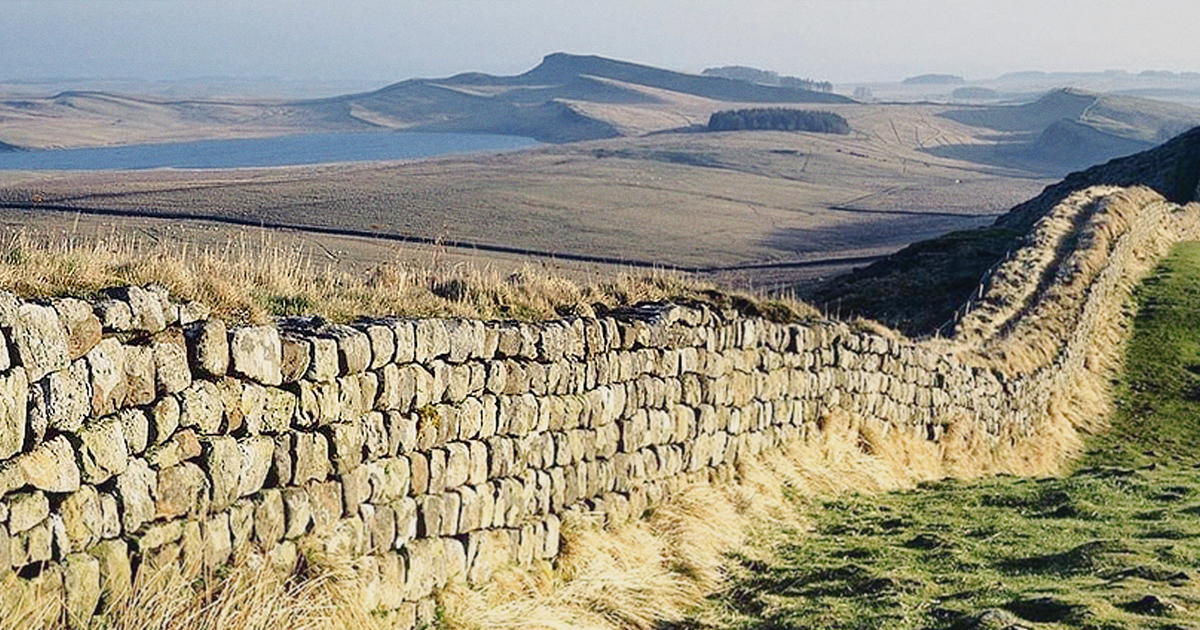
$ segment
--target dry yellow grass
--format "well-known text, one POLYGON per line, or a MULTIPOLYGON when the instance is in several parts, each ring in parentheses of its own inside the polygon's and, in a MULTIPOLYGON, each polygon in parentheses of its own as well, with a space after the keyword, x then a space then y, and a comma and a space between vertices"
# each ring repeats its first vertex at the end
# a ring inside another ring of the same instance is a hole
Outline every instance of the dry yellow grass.
POLYGON ((201 302, 211 308, 214 315, 232 321, 263 322, 276 315, 317 314, 339 322, 365 315, 448 316, 499 319, 545 320, 568 316, 595 316, 598 311, 647 301, 695 300, 744 309, 778 320, 797 320, 817 315, 815 309, 791 300, 767 300, 744 294, 730 294, 681 274, 663 271, 596 277, 581 283, 558 277, 531 265, 510 274, 462 264, 446 265, 435 259, 421 265, 401 261, 378 264, 358 274, 319 264, 304 254, 277 245, 265 237, 230 242, 222 249, 200 249, 152 243, 128 236, 70 237, 64 240, 42 238, 18 231, 0 240, 0 287, 24 296, 86 296, 109 286, 160 284, 177 300, 201 302))

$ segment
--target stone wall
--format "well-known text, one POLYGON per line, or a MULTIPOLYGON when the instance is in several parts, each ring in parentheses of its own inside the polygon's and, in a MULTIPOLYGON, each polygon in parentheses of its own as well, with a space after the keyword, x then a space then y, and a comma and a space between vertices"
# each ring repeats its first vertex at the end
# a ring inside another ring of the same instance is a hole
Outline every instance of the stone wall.
POLYGON ((638 516, 686 483, 728 479, 738 461, 819 432, 823 416, 837 408, 922 440, 939 442, 952 424, 963 425, 995 449, 1035 438, 1058 393, 1079 383, 1070 376, 1103 369, 1086 360, 1089 337, 1109 300, 1131 285, 1146 259, 1132 230, 1116 239, 1109 266, 1091 281, 1106 300, 1071 306, 1078 333, 1063 339, 1055 361, 1006 376, 971 353, 948 351, 940 342, 911 342, 828 321, 781 325, 704 305, 648 304, 592 319, 529 323, 436 319, 376 319, 343 326, 297 317, 266 326, 233 326, 209 317, 203 305, 174 303, 159 287, 119 287, 90 302, 67 298, 26 301, 0 294, 0 567, 60 583, 73 619, 86 618, 107 594, 124 592, 137 570, 175 562, 216 569, 247 548, 260 547, 283 567, 295 563, 303 539, 351 559, 368 582, 368 604, 414 623, 433 615, 432 593, 452 579, 484 583, 498 567, 557 555, 561 519, 573 509, 597 513, 614 522, 638 516))

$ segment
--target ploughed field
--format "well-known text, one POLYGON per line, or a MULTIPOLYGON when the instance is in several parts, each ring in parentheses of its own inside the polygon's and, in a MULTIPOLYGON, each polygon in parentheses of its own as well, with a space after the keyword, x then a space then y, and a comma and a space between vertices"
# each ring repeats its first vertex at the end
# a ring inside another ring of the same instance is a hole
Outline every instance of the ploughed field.
POLYGON ((1138 312, 1124 375, 1117 386, 1118 411, 1110 431, 1091 440, 1075 474, 1062 478, 1026 479, 1001 477, 976 482, 944 481, 903 492, 872 495, 848 495, 822 500, 797 500, 797 507, 811 522, 810 531, 780 531, 738 560, 728 586, 682 627, 711 629, 888 628, 904 629, 1131 628, 1179 629, 1200 626, 1200 426, 1194 422, 1200 411, 1200 375, 1200 331, 1193 325, 1200 313, 1200 243, 1180 244, 1137 294, 1138 312))

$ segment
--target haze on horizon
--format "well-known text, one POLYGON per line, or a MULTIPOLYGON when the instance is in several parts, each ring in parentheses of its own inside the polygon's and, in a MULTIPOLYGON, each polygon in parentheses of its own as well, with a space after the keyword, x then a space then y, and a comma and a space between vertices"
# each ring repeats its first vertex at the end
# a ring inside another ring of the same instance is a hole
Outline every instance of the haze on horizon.
POLYGON ((0 82, 58 77, 166 80, 200 77, 275 78, 293 81, 349 80, 385 84, 409 78, 442 76, 468 71, 515 75, 536 65, 546 53, 558 51, 600 55, 691 72, 718 65, 742 64, 835 83, 894 81, 916 74, 938 72, 983 79, 1018 70, 1074 71, 1139 70, 1200 71, 1199 5, 1192 0, 1143 0, 1136 2, 1057 0, 352 0, 0 0, 0 82))

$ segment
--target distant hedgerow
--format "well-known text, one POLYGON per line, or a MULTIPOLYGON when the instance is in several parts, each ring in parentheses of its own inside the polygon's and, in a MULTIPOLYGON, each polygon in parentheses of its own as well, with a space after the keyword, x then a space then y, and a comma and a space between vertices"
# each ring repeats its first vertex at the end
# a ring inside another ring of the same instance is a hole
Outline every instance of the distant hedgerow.
POLYGON ((836 113, 783 108, 759 108, 750 109, 718 111, 711 115, 708 125, 708 131, 757 130, 802 131, 842 134, 850 134, 850 126, 844 118, 836 113))

